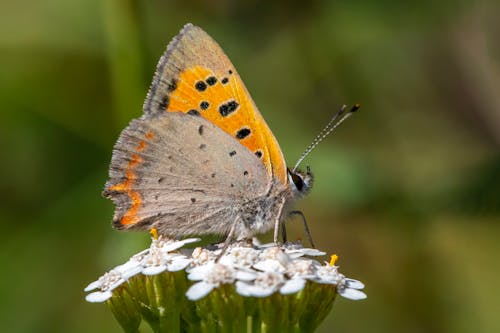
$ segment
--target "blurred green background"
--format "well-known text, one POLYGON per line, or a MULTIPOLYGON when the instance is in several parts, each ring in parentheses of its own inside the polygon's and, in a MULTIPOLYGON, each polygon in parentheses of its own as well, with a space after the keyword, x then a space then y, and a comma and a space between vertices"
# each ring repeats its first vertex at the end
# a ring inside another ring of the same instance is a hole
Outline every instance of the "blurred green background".
MULTIPOLYGON (((85 303, 82 289, 105 271, 125 260, 150 242, 147 234, 119 232, 111 229, 112 203, 101 196, 113 145, 122 127, 139 115, 156 63, 171 38, 189 21, 201 26, 218 40, 232 60, 279 141, 290 165, 342 104, 362 103, 362 109, 306 159, 317 177, 314 190, 298 207, 305 212, 319 248, 339 255, 342 273, 365 282, 368 300, 357 302, 339 299, 319 332, 500 332, 500 224, 500 3, 494 0, 464 1, 278 1, 230 1, 21 0, 0 2, 0 122, 1 172, 0 185, 1 255, 0 320, 3 332, 121 332, 106 305, 85 303)), ((291 238, 303 237, 302 226, 296 221, 289 223, 291 238)))

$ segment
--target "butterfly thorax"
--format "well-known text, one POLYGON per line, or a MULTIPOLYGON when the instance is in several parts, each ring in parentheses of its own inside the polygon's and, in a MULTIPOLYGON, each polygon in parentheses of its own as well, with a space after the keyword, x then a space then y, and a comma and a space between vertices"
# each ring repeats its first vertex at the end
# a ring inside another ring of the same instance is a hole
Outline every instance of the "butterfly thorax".
POLYGON ((308 166, 306 172, 288 170, 289 183, 285 184, 275 179, 267 193, 256 200, 251 200, 243 204, 239 213, 242 222, 236 234, 246 237, 250 237, 256 234, 267 232, 275 226, 276 219, 280 219, 280 222, 286 218, 294 203, 308 193, 312 187, 313 181, 313 176, 308 166))
POLYGON ((248 200, 237 207, 236 218, 236 234, 240 238, 246 238, 251 237, 257 234, 264 233, 270 230, 274 227, 277 218, 282 219, 282 215, 285 213, 286 207, 294 201, 290 186, 285 185, 278 181, 274 181, 268 192, 261 196, 252 200, 248 200))

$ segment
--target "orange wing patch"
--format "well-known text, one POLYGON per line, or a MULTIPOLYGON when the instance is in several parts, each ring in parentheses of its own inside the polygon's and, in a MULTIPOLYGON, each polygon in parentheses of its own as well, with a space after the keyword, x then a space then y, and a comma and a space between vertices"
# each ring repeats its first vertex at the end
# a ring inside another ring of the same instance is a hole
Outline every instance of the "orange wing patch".
POLYGON ((181 31, 169 44, 158 64, 155 75, 144 106, 144 115, 153 115, 164 110, 169 111, 178 111, 200 115, 218 126, 232 136, 237 138, 241 143, 260 158, 264 164, 270 177, 279 181, 284 184, 288 184, 286 163, 278 143, 262 116, 258 110, 231 62, 218 44, 202 29, 191 24, 187 24, 181 31))
POLYGON ((165 111, 179 111, 204 117, 238 140, 258 157, 265 165, 269 173, 286 183, 286 175, 279 171, 286 169, 280 150, 272 146, 277 144, 272 134, 257 110, 255 106, 238 75, 229 69, 225 74, 217 74, 206 68, 198 66, 181 71, 169 96, 165 111))
MULTIPOLYGON (((134 190, 132 186, 136 178, 135 169, 143 160, 138 154, 134 153, 132 156, 125 169, 125 180, 122 182, 114 185, 107 188, 106 191, 112 191, 125 192, 130 198, 132 203, 131 206, 116 223, 120 224, 124 226, 136 223, 141 219, 137 215, 137 214, 142 203, 141 197, 138 191, 134 190)), ((138 152, 143 151, 147 146, 146 140, 152 139, 155 135, 151 132, 145 133, 144 140, 139 141, 139 142, 135 149, 138 152)))

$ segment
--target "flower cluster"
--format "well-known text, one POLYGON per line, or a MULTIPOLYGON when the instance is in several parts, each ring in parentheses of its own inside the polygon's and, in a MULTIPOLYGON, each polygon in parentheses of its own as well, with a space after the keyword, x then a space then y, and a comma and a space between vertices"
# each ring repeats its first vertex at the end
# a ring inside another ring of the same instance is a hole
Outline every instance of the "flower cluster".
POLYGON ((175 272, 184 270, 188 273, 187 279, 194 282, 185 293, 188 299, 194 301, 201 299, 215 289, 227 284, 234 284, 237 294, 246 297, 266 297, 276 293, 283 295, 293 294, 303 290, 309 280, 312 283, 336 285, 337 294, 356 301, 367 297, 361 290, 365 287, 361 282, 347 278, 338 272, 338 266, 334 266, 334 261, 322 263, 309 257, 325 256, 325 252, 303 247, 298 243, 288 243, 280 245, 270 244, 259 244, 255 239, 252 243, 240 242, 231 244, 223 251, 218 245, 211 248, 180 249, 185 245, 200 240, 191 238, 178 241, 170 240, 161 236, 152 241, 151 247, 135 255, 125 263, 116 267, 86 287, 85 291, 90 293, 85 297, 88 302, 105 302, 113 296, 113 290, 125 283, 138 274, 149 276, 157 275, 166 271, 175 272))

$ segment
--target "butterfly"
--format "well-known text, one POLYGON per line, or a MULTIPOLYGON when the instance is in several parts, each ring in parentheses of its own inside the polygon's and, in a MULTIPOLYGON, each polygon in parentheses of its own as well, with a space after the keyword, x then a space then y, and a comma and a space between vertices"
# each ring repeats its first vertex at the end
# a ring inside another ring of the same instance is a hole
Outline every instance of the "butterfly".
POLYGON ((280 146, 257 108, 234 67, 219 45, 203 29, 188 23, 169 44, 157 67, 155 75, 143 107, 143 116, 132 121, 122 132, 114 147, 109 174, 103 195, 113 201, 116 207, 113 222, 114 228, 129 230, 157 230, 159 234, 170 236, 217 234, 226 235, 228 240, 246 238, 274 229, 274 242, 278 241, 278 233, 294 202, 308 193, 312 186, 313 177, 309 169, 305 172, 287 168, 280 146))

